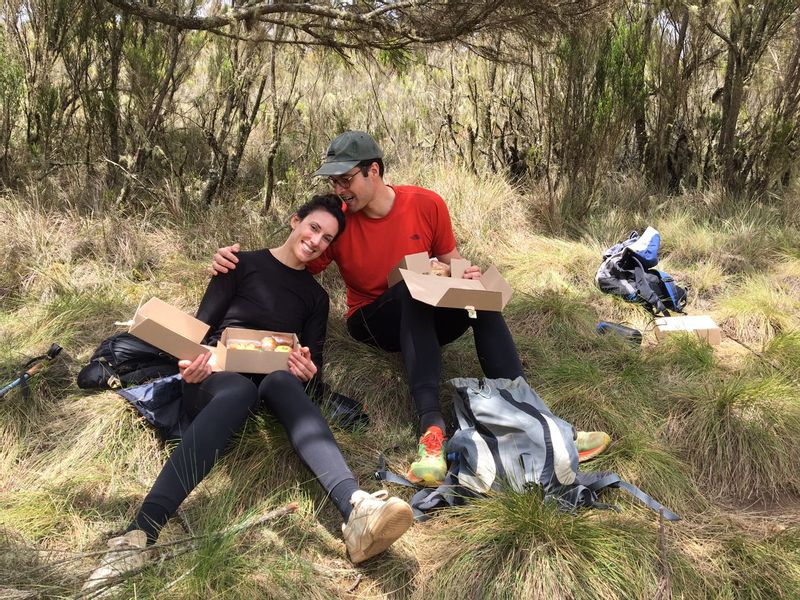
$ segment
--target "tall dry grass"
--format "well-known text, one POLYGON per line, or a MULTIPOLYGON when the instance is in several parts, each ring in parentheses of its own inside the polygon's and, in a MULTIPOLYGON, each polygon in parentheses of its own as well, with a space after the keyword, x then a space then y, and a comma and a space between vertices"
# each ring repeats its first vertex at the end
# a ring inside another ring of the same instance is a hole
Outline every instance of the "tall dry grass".
MULTIPOLYGON (((752 211, 720 219, 693 198, 676 198, 668 205, 650 206, 634 181, 620 187, 619 208, 596 212, 572 237, 554 237, 535 219, 545 198, 510 187, 497 176, 477 176, 449 165, 406 164, 389 170, 391 182, 426 185, 448 200, 462 253, 481 264, 498 264, 517 292, 504 313, 518 345, 527 378, 556 412, 582 429, 606 428, 615 438, 609 450, 587 469, 612 469, 679 512, 684 519, 660 532, 656 517, 615 491, 604 496, 623 512, 586 511, 571 517, 544 506, 538 496, 503 493, 417 526, 386 555, 356 569, 345 560, 338 514, 291 450, 283 430, 268 414, 254 417, 218 466, 183 505, 183 518, 171 520, 162 541, 219 531, 294 499, 300 511, 247 534, 208 539, 182 557, 154 565, 117 589, 118 597, 423 598, 551 597, 562 598, 642 598, 670 592, 674 598, 792 598, 799 587, 797 443, 800 435, 798 384, 792 378, 800 359, 796 295, 800 261, 795 224, 768 219, 752 211), (602 249, 647 223, 662 229, 664 265, 694 286, 690 312, 711 314, 752 350, 728 339, 717 349, 686 337, 656 345, 645 312, 596 291, 592 282, 602 249), (641 349, 593 333, 600 319, 631 323, 646 333, 641 349)), ((269 216, 261 217, 259 198, 242 198, 211 208, 172 204, 165 189, 164 209, 114 211, 98 196, 94 209, 70 200, 70 189, 39 188, 0 197, 0 378, 10 381, 21 362, 58 340, 66 349, 61 360, 31 382, 30 400, 15 391, 0 403, 0 595, 74 596, 107 538, 125 528, 167 456, 155 433, 113 392, 88 393, 77 390, 73 378, 99 341, 114 331, 113 321, 127 319, 142 299, 156 295, 192 312, 207 285, 204 270, 215 248, 236 240, 253 249, 281 239, 293 205, 315 185, 299 177, 292 192, 283 189, 269 216)), ((371 477, 377 454, 383 451, 393 469, 402 473, 415 454, 415 425, 401 360, 352 341, 343 326, 343 285, 333 268, 320 279, 332 294, 327 376, 333 387, 367 403, 372 425, 356 432, 335 430, 336 437, 365 489, 379 489, 371 477)), ((444 349, 443 378, 481 375, 470 334, 444 349)), ((443 385, 442 400, 449 407, 449 393, 443 385)))

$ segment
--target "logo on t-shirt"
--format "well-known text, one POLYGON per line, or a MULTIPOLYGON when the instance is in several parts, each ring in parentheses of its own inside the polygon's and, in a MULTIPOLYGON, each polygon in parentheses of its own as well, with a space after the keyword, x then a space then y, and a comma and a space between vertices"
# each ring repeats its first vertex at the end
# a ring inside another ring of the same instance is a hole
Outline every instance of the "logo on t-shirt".
POLYGON ((416 241, 421 239, 420 235, 417 233, 415 233, 410 236, 410 239, 416 241))

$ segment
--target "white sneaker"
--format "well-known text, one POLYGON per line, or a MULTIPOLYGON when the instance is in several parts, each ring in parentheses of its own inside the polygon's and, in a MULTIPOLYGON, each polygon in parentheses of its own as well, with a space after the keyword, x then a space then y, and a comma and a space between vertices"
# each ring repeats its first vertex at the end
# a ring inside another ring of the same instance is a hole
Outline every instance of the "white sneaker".
POLYGON ((355 491, 350 499, 353 509, 346 524, 341 525, 349 559, 356 565, 384 551, 407 531, 413 522, 413 514, 410 505, 401 499, 389 496, 387 491, 383 490, 370 494, 362 490, 355 491))
POLYGON ((146 551, 147 541, 146 532, 137 529, 128 532, 121 536, 110 539, 107 543, 109 550, 100 561, 100 566, 94 570, 82 587, 81 591, 87 591, 104 584, 110 579, 118 577, 143 566, 147 563, 148 555, 146 551))

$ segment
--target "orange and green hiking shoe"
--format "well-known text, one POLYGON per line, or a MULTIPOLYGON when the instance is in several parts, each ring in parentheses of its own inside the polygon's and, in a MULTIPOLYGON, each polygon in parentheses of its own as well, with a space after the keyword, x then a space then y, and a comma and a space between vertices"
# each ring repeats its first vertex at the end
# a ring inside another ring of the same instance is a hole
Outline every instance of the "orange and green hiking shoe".
POLYGON ((598 431, 590 432, 578 431, 576 438, 576 444, 578 451, 579 462, 584 462, 594 458, 605 450, 606 450, 612 440, 607 433, 598 431))
POLYGON ((418 449, 418 457, 411 465, 406 475, 407 479, 414 483, 422 483, 428 486, 437 486, 442 483, 446 475, 447 469, 445 443, 446 439, 440 427, 431 425, 420 439, 418 449))

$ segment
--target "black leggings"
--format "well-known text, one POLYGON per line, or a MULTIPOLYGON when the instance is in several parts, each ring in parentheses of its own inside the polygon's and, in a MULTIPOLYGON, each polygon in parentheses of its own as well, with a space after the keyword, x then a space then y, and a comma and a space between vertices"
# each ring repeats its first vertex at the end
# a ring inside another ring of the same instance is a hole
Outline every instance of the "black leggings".
MULTIPOLYGON (((353 474, 347 466, 330 430, 319 409, 307 396, 300 381, 287 371, 276 371, 264 377, 256 376, 252 379, 237 373, 215 373, 199 384, 184 384, 183 409, 193 421, 162 469, 130 529, 138 528, 146 532, 151 543, 157 538, 159 531, 193 489, 200 483, 223 453, 231 437, 242 428, 249 415, 258 408, 267 408, 285 428, 293 448, 329 494, 337 485, 347 482, 339 490, 347 488, 343 504, 347 506, 348 497, 357 487, 353 474)), ((341 501, 337 504, 346 521, 348 515, 342 511, 341 501)))
POLYGON ((348 331, 353 338, 390 352, 402 351, 411 393, 423 432, 431 425, 444 426, 438 394, 438 385, 441 373, 441 346, 451 342, 463 335, 469 327, 473 328, 476 350, 485 377, 513 379, 523 375, 523 369, 511 335, 501 313, 492 311, 477 311, 477 318, 470 319, 465 309, 439 308, 414 300, 403 281, 390 288, 370 304, 357 310, 347 321, 348 331))

